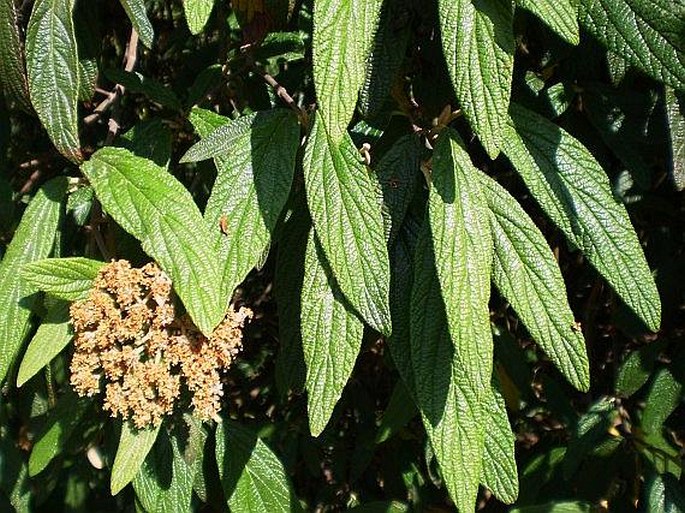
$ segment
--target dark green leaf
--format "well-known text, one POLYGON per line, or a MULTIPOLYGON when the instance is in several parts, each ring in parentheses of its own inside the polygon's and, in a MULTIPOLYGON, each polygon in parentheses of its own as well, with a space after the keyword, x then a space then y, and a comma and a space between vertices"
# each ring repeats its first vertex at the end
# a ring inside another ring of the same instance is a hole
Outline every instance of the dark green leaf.
POLYGON ((654 475, 647 480, 645 492, 646 496, 645 511, 652 513, 682 513, 685 509, 685 495, 680 484, 676 478, 669 474, 654 475))
POLYGON ((113 496, 118 493, 135 478, 154 444, 160 430, 160 426, 137 430, 130 422, 123 421, 122 426, 120 440, 112 467, 111 484, 111 492, 113 496))
POLYGON ((83 300, 92 287, 92 283, 100 270, 106 263, 82 257, 69 257, 67 258, 51 258, 34 261, 23 266, 21 273, 22 277, 36 288, 59 298, 69 301, 83 300))
POLYGON ((14 0, 0 0, 0 56, 0 87, 4 92, 8 101, 15 101, 23 110, 32 111, 29 99, 28 84, 25 67, 24 50, 18 23, 18 14, 14 0))
POLYGON ((647 345, 630 353, 623 361, 619 367, 616 377, 615 390, 618 394, 628 397, 632 395, 636 392, 647 382, 650 377, 659 353, 664 349, 664 345, 663 341, 658 341, 647 345))
POLYGON ((62 201, 66 192, 67 182, 66 178, 60 177, 52 180, 43 186, 35 196, 26 210, 0 265, 0 382, 3 381, 18 355, 29 329, 29 319, 35 300, 34 287, 22 278, 20 272, 25 264, 47 257, 52 250, 62 211, 62 201))
POLYGON ((160 167, 168 168, 171 157, 172 149, 172 132, 158 117, 150 120, 140 122, 135 125, 122 136, 122 146, 128 149, 137 156, 151 160, 160 167))
POLYGON ((660 433, 666 420, 678 405, 683 396, 683 385, 673 375, 668 369, 662 368, 655 375, 645 400, 645 408, 642 415, 641 424, 644 430, 648 432, 660 433))
POLYGON ((134 155, 122 148, 103 148, 97 152, 80 168, 88 178, 104 208, 126 231, 141 241, 143 248, 171 278, 175 290, 195 323, 203 333, 209 334, 223 318, 228 299, 222 296, 219 280, 220 272, 217 253, 207 243, 212 237, 190 193, 172 176, 152 162, 134 155))
POLYGON ((624 301, 646 324, 649 329, 656 331, 660 324, 661 307, 658 292, 637 237, 624 206, 613 197, 609 181, 601 167, 585 147, 562 129, 540 116, 513 103, 511 109, 513 123, 505 127, 504 150, 538 203, 574 246, 580 249, 590 262, 605 278, 624 301))
POLYGON ((350 512, 359 513, 409 513, 410 510, 409 506, 401 502, 395 501, 387 501, 381 502, 379 501, 361 505, 349 510, 350 512))
POLYGON ((120 0, 121 3, 134 28, 138 34, 142 43, 148 48, 152 48, 154 36, 154 30, 148 18, 146 11, 145 0, 120 0))
POLYGON ((67 212, 71 212, 77 225, 80 226, 84 226, 88 220, 92 207, 94 196, 93 188, 89 186, 84 187, 81 187, 70 193, 67 200, 67 212))
POLYGON ((264 442, 247 429, 232 421, 224 421, 218 424, 216 431, 216 457, 222 484, 230 508, 233 513, 279 513, 295 513, 300 511, 300 506, 292 491, 285 469, 277 457, 264 442))
POLYGON ((528 506, 512 509, 509 513, 591 513, 592 509, 590 504, 584 502, 562 501, 538 505, 528 506))
POLYGON ((671 175, 677 190, 683 190, 685 187, 685 94, 678 92, 666 86, 666 94, 665 98, 666 102, 667 119, 670 137, 671 149, 670 155, 671 175))
POLYGON ((125 87, 128 92, 142 94, 146 96, 152 101, 162 106, 175 110, 180 110, 182 106, 176 94, 168 87, 151 78, 145 76, 138 72, 129 71, 118 69, 107 69, 104 74, 108 79, 125 87))
POLYGON ((381 192, 376 178, 363 163, 349 136, 345 134, 339 142, 332 139, 318 111, 307 144, 304 161, 305 186, 308 203, 316 233, 337 282, 350 304, 371 327, 386 335, 390 333, 389 297, 389 261, 384 235, 381 192))
POLYGON ((579 28, 577 18, 577 4, 572 0, 516 0, 517 5, 531 12, 537 16, 560 36, 570 43, 576 45, 579 43, 579 28))
POLYGON ((407 425, 410 420, 416 416, 418 412, 415 406, 412 398, 407 388, 402 381, 398 381, 394 388, 387 407, 384 412, 375 440, 377 444, 381 444, 393 436, 398 431, 407 425))
POLYGON ((474 0, 439 0, 439 16, 443 51, 456 96, 467 119, 490 156, 493 160, 499 153, 502 142, 503 128, 506 123, 512 83, 515 44, 513 32, 513 3, 508 0, 493 0, 486 2, 474 0))

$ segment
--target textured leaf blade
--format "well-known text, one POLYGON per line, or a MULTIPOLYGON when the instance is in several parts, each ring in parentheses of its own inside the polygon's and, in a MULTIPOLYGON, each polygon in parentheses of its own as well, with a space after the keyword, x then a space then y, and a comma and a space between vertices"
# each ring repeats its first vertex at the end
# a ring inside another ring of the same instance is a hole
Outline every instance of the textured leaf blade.
POLYGON ((60 353, 73 338, 73 332, 69 320, 69 303, 60 301, 48 306, 48 312, 29 344, 18 371, 17 386, 20 387, 39 372, 42 368, 49 364, 52 359, 60 353))
POLYGON ((35 300, 35 288, 20 277, 20 272, 25 264, 47 257, 52 250, 55 237, 61 217, 62 203, 66 192, 67 182, 66 178, 60 177, 52 180, 43 186, 35 196, 26 210, 0 265, 0 382, 3 381, 18 355, 29 328, 29 319, 35 300))
POLYGON ((685 0, 581 0, 579 8, 579 19, 582 26, 608 48, 642 70, 649 75, 677 89, 685 89, 685 45, 682 38, 683 22, 685 18, 685 0))
POLYGON ((69 301, 76 301, 84 298, 92 287, 92 283, 99 271, 106 263, 82 257, 69 257, 67 258, 48 258, 29 263, 23 266, 21 276, 36 288, 59 298, 69 301))
POLYGON ((574 316, 568 304, 565 284, 558 265, 542 234, 515 199, 498 183, 481 173, 481 182, 490 212, 489 218, 494 241, 493 282, 503 296, 512 306, 534 339, 574 387, 585 392, 590 385, 589 362, 582 333, 576 328, 574 316))
POLYGON ((485 2, 470 0, 439 0, 439 15, 443 52, 447 60, 447 66, 457 99, 470 124, 488 153, 493 159, 499 154, 503 128, 507 120, 507 112, 511 91, 515 45, 513 33, 513 3, 509 0, 496 0, 485 2))
POLYGON ((665 98, 666 102, 667 118, 671 147, 670 157, 671 171, 671 176, 677 190, 682 191, 685 187, 685 93, 675 91, 667 86, 665 98))
POLYGON ((541 21, 545 23, 560 36, 573 45, 577 45, 580 39, 579 34, 579 25, 577 17, 577 7, 572 0, 516 0, 517 5, 529 11, 537 16, 541 21))
POLYGON ((575 247, 579 248, 591 263, 632 310, 643 320, 649 329, 656 331, 660 326, 661 307, 658 293, 638 239, 624 206, 613 197, 608 179, 599 164, 583 145, 562 129, 540 116, 513 103, 511 110, 512 123, 506 127, 504 151, 541 207, 575 247))
POLYGON ((186 20, 191 33, 195 35, 199 34, 203 29, 207 22, 214 6, 214 0, 183 0, 183 4, 186 20))
POLYGON ((307 145, 304 160, 305 189, 314 227, 334 276, 345 296, 352 306, 371 327, 386 335, 390 333, 389 296, 389 259, 385 243, 382 213, 382 200, 379 184, 363 163, 349 136, 345 135, 338 144, 331 138, 318 111, 307 145))
POLYGON ((304 268, 305 272, 302 288, 301 303, 301 322, 302 340, 306 372, 305 385, 308 395, 308 409, 310 430, 313 436, 318 436, 325 428, 351 374, 360 349, 364 329, 363 324, 349 308, 331 276, 325 257, 312 228, 308 237, 304 268))
POLYGON ((651 433, 660 433, 666 420, 678 405, 683 397, 683 386, 674 376, 669 370, 664 368, 659 370, 655 376, 645 400, 645 408, 642 415, 641 424, 644 430, 651 433))
POLYGON ((645 492, 646 496, 645 506, 647 511, 651 513, 679 513, 685 510, 685 495, 682 490, 682 487, 676 478, 670 474, 664 474, 660 475, 654 474, 646 480, 645 492))
POLYGON ((264 512, 283 513, 300 512, 300 506, 293 493, 284 466, 270 448, 260 439, 247 429, 232 421, 225 421, 218 424, 216 431, 216 458, 223 488, 231 511, 237 513, 260 513, 264 512))
POLYGON ((191 195, 175 178, 149 160, 138 157, 121 148, 103 148, 97 152, 80 168, 88 178, 104 208, 126 231, 141 241, 143 248, 172 279, 174 288, 195 323, 203 333, 209 334, 221 320, 225 312, 226 300, 221 297, 220 270, 216 252, 207 243, 211 236, 191 195))
POLYGON ((120 0, 121 4, 124 9, 134 28, 138 34, 142 43, 148 48, 152 48, 154 37, 154 30, 150 21, 147 15, 146 8, 144 0, 120 0))
POLYGON ((513 509, 509 513, 592 513, 592 508, 590 504, 585 502, 565 501, 558 501, 545 504, 529 506, 525 506, 513 509))
POLYGON ((56 148, 71 161, 78 164, 83 160, 80 148, 78 129, 79 63, 74 25, 72 16, 75 0, 37 0, 34 5, 27 29, 26 56, 30 98, 40 120, 56 148))
POLYGON ((487 206, 480 190, 477 173, 455 132, 446 129, 439 138, 433 157, 432 184, 429 191, 428 212, 417 243, 414 283, 411 295, 411 359, 414 371, 414 387, 418 405, 450 495, 461 511, 473 509, 481 476, 484 445, 484 401, 489 395, 493 352, 488 305, 492 256, 492 246, 487 218, 487 206))
POLYGON ((214 157, 217 170, 217 176, 204 213, 204 219, 209 231, 213 234, 220 260, 224 262, 223 273, 223 293, 228 298, 247 275, 258 263, 270 244, 272 235, 290 192, 299 144, 299 128, 296 117, 288 110, 278 109, 248 115, 229 123, 227 118, 213 119, 227 123, 212 130, 213 122, 202 121, 197 108, 190 117, 203 139, 189 150, 183 160, 194 160, 214 157))
POLYGON ((16 101, 21 108, 28 112, 32 110, 29 98, 28 85, 23 45, 18 24, 18 14, 14 0, 0 0, 0 53, 2 57, 0 61, 0 86, 8 99, 16 101))
POLYGON ((345 135, 347 127, 353 116, 359 92, 364 82, 366 74, 366 62, 373 45, 374 37, 380 16, 382 0, 318 0, 314 3, 313 58, 313 69, 315 89, 320 110, 319 116, 334 140, 339 141, 345 135))
POLYGON ((154 444, 160 430, 160 426, 137 430, 130 422, 123 422, 121 432, 119 443, 112 468, 111 481, 111 494, 115 495, 134 479, 154 444))
POLYGON ((517 500, 519 486, 515 452, 515 437, 511 430, 503 397, 497 386, 493 384, 486 405, 488 427, 485 431, 482 483, 493 492, 496 497, 507 504, 511 504, 517 500))

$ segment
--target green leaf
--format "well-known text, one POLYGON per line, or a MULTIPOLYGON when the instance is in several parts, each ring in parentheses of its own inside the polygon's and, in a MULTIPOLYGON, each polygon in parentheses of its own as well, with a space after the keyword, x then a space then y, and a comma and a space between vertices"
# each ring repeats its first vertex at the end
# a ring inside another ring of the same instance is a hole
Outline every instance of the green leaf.
POLYGON ((178 436, 171 435, 165 430, 161 430, 150 452, 133 480, 133 485, 136 495, 146 513, 183 513, 191 511, 191 500, 193 483, 195 475, 195 467, 185 460, 180 441, 178 436))
POLYGON ((589 363, 582 333, 576 328, 574 316, 568 303, 566 289, 560 269, 544 237, 516 200, 498 183, 481 173, 481 183, 490 211, 489 219, 494 243, 493 282, 503 296, 512 306, 527 328, 533 338, 552 360, 573 386, 582 391, 588 390, 590 384, 589 363))
POLYGON ((685 509, 685 495, 680 484, 677 479, 670 474, 657 475, 653 474, 650 478, 646 480, 645 490, 646 500, 644 506, 649 513, 682 513, 685 509))
POLYGON ((571 0, 515 0, 518 6, 529 11, 534 14, 560 36, 573 45, 577 45, 580 41, 579 34, 579 26, 577 18, 577 5, 571 0))
POLYGON ((30 98, 39 118, 56 148, 71 161, 78 164, 83 160, 80 148, 78 129, 79 62, 72 14, 75 0, 36 0, 27 26, 26 55, 30 98))
POLYGON ((487 2, 472 0, 439 0, 439 12, 442 46, 450 76, 457 99, 467 119, 491 158, 497 158, 502 143, 503 129, 506 124, 511 90, 515 45, 513 30, 513 2, 509 0, 492 0, 487 2))
POLYGON ((92 283, 100 270, 106 263, 82 257, 69 257, 67 258, 51 258, 34 261, 23 266, 21 273, 22 277, 36 288, 59 298, 69 301, 84 299, 92 287, 92 283))
POLYGON ((487 428, 485 432, 482 477, 482 482, 498 499, 507 504, 511 504, 516 501, 519 489, 518 476, 515 455, 515 438, 510 426, 503 397, 497 386, 493 383, 490 395, 486 400, 486 418, 487 428))
POLYGON ((670 156, 670 171, 677 190, 682 191, 685 187, 685 94, 681 92, 677 92, 671 88, 666 87, 665 94, 668 127, 670 138, 671 147, 670 156))
POLYGON ((660 433, 666 420, 679 404, 683 396, 683 385, 673 375, 668 369, 662 368, 655 375, 649 391, 645 399, 645 408, 642 415, 641 422, 641 426, 645 431, 655 433, 660 433))
POLYGON ((446 128, 438 139, 433 158, 432 184, 429 192, 428 211, 416 247, 414 283, 411 295, 411 359, 414 371, 415 396, 424 419, 424 424, 442 472, 447 489, 459 510, 468 511, 474 507, 481 475, 485 425, 484 404, 489 395, 493 353, 488 304, 492 256, 492 243, 487 218, 487 206, 480 190, 478 175, 455 132, 446 128))
POLYGON ((88 186, 80 187, 70 193, 67 200, 67 212, 70 212, 78 226, 84 226, 88 220, 94 199, 94 193, 92 187, 88 186))
POLYGON ((301 321, 302 341, 306 371, 305 387, 308 394, 308 410, 310 431, 313 436, 318 436, 325 428, 351 374, 360 349, 364 328, 363 324, 349 308, 331 275, 326 260, 312 228, 308 237, 304 268, 305 272, 301 290, 301 321))
POLYGON ((267 445, 249 430, 232 421, 223 421, 216 426, 216 458, 223 488, 228 501, 228 506, 233 513, 276 513, 280 512, 287 513, 302 511, 293 492, 283 465, 267 445))
POLYGON ((124 9, 134 28, 138 34, 143 45, 150 49, 152 48, 154 36, 154 30, 150 22, 146 12, 145 0, 120 0, 121 4, 124 9))
POLYGON ((220 272, 218 258, 212 247, 208 246, 211 236, 191 195, 174 177, 150 161, 136 156, 121 148, 103 148, 95 153, 81 168, 93 187, 103 207, 123 229, 141 241, 143 248, 171 278, 174 288, 194 322, 205 335, 209 334, 224 316, 227 300, 222 297, 219 280, 220 272))
POLYGON ((573 245, 581 250, 588 260, 609 283, 630 308, 643 320, 649 329, 656 331, 660 326, 661 307, 658 293, 638 239, 624 206, 613 197, 608 178, 593 156, 580 142, 551 122, 524 108, 512 103, 511 111, 512 123, 505 127, 504 151, 542 208, 573 245))
POLYGON ((29 476, 35 476, 44 470, 55 457, 64 452, 65 446, 71 435, 79 425, 91 402, 90 398, 80 398, 74 393, 69 391, 59 399, 54 409, 49 412, 45 427, 32 447, 28 465, 29 476))
POLYGON ((182 106, 181 102, 171 88, 164 85, 155 80, 145 76, 138 72, 122 70, 123 69, 107 69, 104 74, 111 81, 122 85, 126 88, 127 92, 142 94, 146 96, 152 101, 162 106, 175 110, 181 110, 182 106))
POLYGON ((144 429, 136 429, 131 422, 124 421, 122 424, 120 440, 112 467, 111 482, 111 494, 116 495, 128 484, 135 478, 154 444, 159 432, 161 425, 144 429))
POLYGON ((382 0, 318 0, 314 3, 313 28, 313 68, 314 82, 319 108, 317 116, 328 132, 328 136, 337 143, 345 136, 347 127, 353 116, 359 92, 364 82, 367 68, 367 59, 373 47, 375 33, 379 22, 382 0))
POLYGON ((408 513, 411 511, 408 505, 397 501, 379 501, 361 505, 349 510, 350 512, 359 513, 408 513))
POLYGON ((61 301, 48 304, 48 312, 29 344, 18 371, 17 382, 17 387, 20 387, 39 372, 42 368, 49 364, 52 359, 60 353, 73 338, 73 332, 69 320, 69 303, 61 301))
POLYGON ((214 237, 217 252, 224 263, 223 274, 223 294, 229 298, 235 289, 258 263, 270 244, 272 235, 290 192, 299 144, 300 132, 296 117, 290 110, 278 109, 248 115, 209 131, 212 124, 202 121, 202 116, 196 108, 191 115, 191 120, 203 139, 191 148, 181 161, 186 162, 214 157, 217 170, 217 177, 208 200, 204 215, 205 222, 214 237))
POLYGON ((627 397, 631 396, 641 388, 648 380, 651 375, 658 356, 665 346, 665 340, 661 340, 646 345, 638 350, 632 351, 621 363, 618 369, 614 388, 617 394, 627 397))
POLYGON ((67 179, 63 177, 58 177, 45 184, 35 196, 26 210, 0 265, 0 383, 4 380, 10 368, 15 361, 30 327, 29 319, 36 297, 33 293, 36 289, 20 277, 20 272, 25 264, 47 257, 52 250, 55 237, 61 217, 63 199, 66 193, 67 179))
POLYGON ((199 34, 203 29, 207 22, 214 6, 214 0, 183 0, 183 4, 186 20, 191 33, 195 35, 199 34))
POLYGON ((402 381, 398 381, 394 388, 388 404, 383 414, 380 425, 377 432, 375 443, 380 444, 391 438, 397 432, 408 424, 410 420, 414 418, 418 412, 414 405, 413 399, 409 391, 402 381))
POLYGON ((28 84, 25 67, 24 50, 19 25, 18 14, 14 0, 0 0, 0 54, 2 58, 0 62, 0 86, 9 101, 15 101, 23 109, 29 113, 32 109, 29 99, 28 84))
POLYGON ((371 327, 386 335, 390 333, 389 296, 390 270, 384 235, 381 192, 377 180, 363 163, 349 136, 345 134, 339 142, 335 142, 326 130, 322 115, 318 111, 308 140, 303 164, 308 205, 316 232, 337 283, 352 306, 371 327))
POLYGON ((168 169, 172 151, 172 134, 170 129, 158 118, 154 118, 149 120, 139 122, 126 132, 119 141, 122 147, 126 148, 136 155, 153 161, 157 165, 168 169))
POLYGON ((551 502, 546 504, 530 506, 526 506, 510 510, 510 513, 591 513, 592 509, 590 504, 584 502, 566 501, 562 501, 558 502, 551 502))
POLYGON ((685 89, 685 45, 682 38, 685 15, 685 0, 581 0, 579 8, 579 21, 584 28, 610 50, 619 55, 649 75, 677 89, 685 89))

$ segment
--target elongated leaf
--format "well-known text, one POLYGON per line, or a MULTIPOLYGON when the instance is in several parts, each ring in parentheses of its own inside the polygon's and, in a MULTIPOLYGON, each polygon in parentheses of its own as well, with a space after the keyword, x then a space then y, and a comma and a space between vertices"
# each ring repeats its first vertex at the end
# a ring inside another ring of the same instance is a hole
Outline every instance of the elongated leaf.
POLYGON ((591 513, 592 509, 590 503, 570 501, 559 501, 545 504, 530 506, 525 506, 513 509, 509 513, 591 513))
POLYGON ((67 181, 65 177, 58 177, 45 184, 36 195, 25 212, 0 265, 0 384, 5 378, 8 371, 17 357, 30 326, 29 319, 35 300, 34 287, 20 277, 20 272, 25 264, 47 257, 52 250, 55 237, 61 217, 62 201, 66 193, 67 181))
POLYGON ((82 257, 69 257, 67 258, 52 258, 35 261, 24 265, 21 273, 22 277, 36 288, 59 298, 69 301, 76 301, 84 298, 92 287, 92 283, 100 270, 106 263, 82 257))
POLYGON ((0 85, 8 100, 16 102, 24 110, 31 111, 31 105, 29 99, 28 84, 25 67, 24 50, 18 24, 18 14, 14 0, 0 0, 0 53, 2 57, 0 61, 0 85))
POLYGON ((80 398, 74 393, 70 391, 59 399, 54 409, 50 411, 46 426, 37 438, 32 448, 28 466, 29 475, 34 476, 42 472, 53 459, 64 451, 65 446, 71 435, 78 426, 91 403, 91 398, 80 398))
POLYGON ((73 337, 73 332, 69 322, 69 306, 67 302, 59 301, 48 306, 48 313, 29 344, 18 371, 17 386, 20 387, 35 375, 63 350, 73 337))
POLYGON ((373 45, 374 37, 380 16, 382 0, 317 0, 314 4, 313 59, 314 82, 320 111, 318 116, 328 131, 329 137, 337 142, 343 138, 353 115, 359 93, 366 75, 366 62, 373 45))
POLYGON ((624 206, 613 197, 609 181, 601 167, 585 147, 570 135, 546 119, 513 103, 511 110, 512 123, 505 128, 504 150, 531 192, 542 208, 573 245, 580 249, 594 267, 599 271, 631 309, 643 320, 649 329, 656 331, 660 324, 661 307, 657 290, 638 239, 624 206))
POLYGON ((123 422, 121 430, 121 434, 114 462, 112 467, 111 482, 111 494, 115 495, 118 493, 135 478, 147 456, 154 444, 160 430, 160 426, 138 430, 129 422, 123 422))
POLYGON ((487 206, 480 190, 478 175, 455 132, 446 129, 441 135, 435 148, 428 211, 416 248, 416 267, 411 299, 411 353, 417 401, 424 418, 424 423, 450 495, 462 512, 473 509, 481 476, 485 426, 484 405, 489 393, 493 351, 488 308, 492 254, 492 245, 487 218, 487 206))
POLYGON ((682 34, 685 15, 685 0, 581 0, 579 8, 579 20, 582 26, 608 48, 642 70, 649 75, 677 89, 685 89, 685 45, 682 34))
POLYGON ((203 139, 189 150, 181 161, 199 160, 214 157, 217 170, 217 177, 204 213, 205 223, 214 236, 219 257, 224 262, 223 273, 223 293, 229 300, 235 288, 258 263, 270 244, 272 235, 290 192, 299 142, 299 129, 296 118, 290 110, 279 109, 251 114, 228 124, 228 118, 204 117, 200 109, 194 109, 191 119, 203 139), (212 130, 215 121, 225 123, 212 130))
POLYGON ((683 385, 673 375, 668 369, 663 368, 658 371, 655 376, 645 400, 645 408, 641 420, 642 427, 645 431, 653 433, 660 433, 666 420, 678 405, 683 397, 683 385))
POLYGON ((493 283, 512 306, 527 328, 533 338, 548 355, 573 386, 584 391, 588 389, 590 384, 589 363, 582 334, 575 324, 574 316, 568 304, 565 285, 558 265, 542 234, 515 199, 502 187, 493 180, 481 173, 481 181, 490 212, 489 218, 494 242, 493 283))
POLYGON ((142 43, 148 48, 152 48, 154 36, 154 30, 146 12, 145 0, 120 0, 121 4, 130 20, 134 28, 138 34, 142 43))
POLYGON ((160 266, 172 279, 174 288, 195 323, 203 333, 209 334, 221 320, 225 313, 226 299, 222 298, 219 280, 220 270, 216 253, 208 243, 211 236, 191 195, 175 178, 152 162, 134 155, 122 148, 103 148, 97 152, 80 168, 88 178, 104 208, 126 231, 141 241, 143 249, 158 262, 160 266))
POLYGON ((503 397, 497 386, 493 384, 485 407, 487 428, 485 432, 482 477, 483 484, 492 491, 496 497, 507 504, 511 504, 517 499, 519 486, 517 469, 515 457, 515 437, 511 430, 503 397))
POLYGON ((165 107, 176 110, 180 110, 182 106, 180 101, 172 89, 151 78, 145 76, 138 72, 115 69, 108 69, 104 72, 108 79, 122 85, 130 92, 143 94, 153 101, 165 107))
POLYGON ((356 513, 408 513, 411 511, 408 505, 397 501, 379 501, 361 505, 351 509, 350 511, 356 513))
POLYGON ((214 5, 214 0, 183 0, 183 4, 187 23, 191 33, 195 35, 200 33, 206 24, 208 20, 214 5))
POLYGON ((637 350, 632 351, 621 363, 618 369, 614 388, 616 393, 626 397, 631 396, 646 384, 653 370, 660 352, 664 350, 666 340, 659 340, 659 341, 651 343, 637 350))
POLYGON ((675 91, 667 86, 665 98, 666 102, 667 117, 671 146, 670 158, 671 170, 671 175, 677 190, 682 191, 685 187, 685 93, 680 93, 675 91))
POLYGON ((572 0, 516 0, 517 5, 531 12, 537 16, 560 36, 573 45, 579 44, 579 26, 577 18, 577 7, 572 0))
POLYGON ((398 381, 394 388, 388 404, 383 414, 376 436, 375 443, 380 444, 391 438, 394 434, 407 425, 408 422, 416 416, 418 412, 414 405, 413 400, 409 391, 402 381, 398 381))
POLYGON ((171 130, 158 118, 154 118, 149 120, 139 122, 135 125, 123 135, 120 141, 122 146, 128 149, 137 156, 151 160, 161 167, 168 168, 171 157, 172 149, 172 137, 171 130))
POLYGON ((456 96, 470 124, 492 159, 499 155, 503 128, 506 122, 511 89, 515 45, 513 33, 513 4, 511 0, 494 0, 486 2, 471 0, 439 0, 439 15, 443 51, 456 96))
POLYGON ((278 512, 289 513, 302 511, 293 493, 283 465, 267 445, 247 429, 232 421, 225 421, 218 424, 216 431, 216 458, 223 488, 231 511, 235 513, 249 513, 278 512))
POLYGON ((195 467, 188 464, 184 458, 178 437, 169 435, 166 430, 161 430, 150 452, 133 480, 133 485, 137 498, 141 503, 146 513, 185 513, 191 510, 191 504, 192 488, 195 475, 195 467))
POLYGON ((305 385, 308 395, 308 409, 310 430, 313 436, 318 436, 326 426, 350 376, 360 349, 364 329, 363 324, 349 308, 331 275, 325 257, 312 229, 308 238, 304 265, 305 273, 302 286, 301 305, 301 319, 302 341, 306 366, 306 378, 305 385))
POLYGON ((669 474, 658 475, 654 474, 650 478, 646 480, 645 492, 646 496, 645 507, 645 511, 652 513, 680 513, 685 510, 685 495, 682 490, 682 487, 676 478, 669 474))
POLYGON ((78 132, 78 111, 79 79, 77 46, 72 16, 75 0, 36 0, 27 26, 26 55, 30 98, 39 118, 56 148, 66 157, 75 163, 82 161, 78 132))
POLYGON ((335 278, 348 301, 370 326, 386 335, 390 333, 389 296, 389 260, 384 237, 381 191, 377 181, 362 162, 351 140, 347 135, 338 143, 331 139, 318 112, 307 145, 304 160, 305 187, 309 207, 316 232, 335 278))

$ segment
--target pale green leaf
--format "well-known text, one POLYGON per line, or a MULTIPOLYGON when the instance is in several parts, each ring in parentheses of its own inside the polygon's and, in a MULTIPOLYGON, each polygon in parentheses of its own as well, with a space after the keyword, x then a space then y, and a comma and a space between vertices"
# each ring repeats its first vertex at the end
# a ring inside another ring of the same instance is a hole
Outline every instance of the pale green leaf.
POLYGON ((32 110, 29 99, 28 84, 25 67, 24 48, 19 28, 18 15, 14 0, 0 0, 0 56, 0 87, 4 92, 7 99, 11 101, 16 101, 21 108, 28 112, 32 110))
POLYGON ((313 436, 318 436, 325 428, 351 374, 360 349, 364 328, 363 324, 350 309, 331 276, 323 252, 311 228, 308 239, 304 267, 305 272, 301 290, 301 323, 302 341, 306 371, 305 387, 308 394, 307 400, 310 430, 313 436))
POLYGON ((614 198, 608 178, 593 156, 580 142, 554 124, 535 113, 513 103, 511 109, 512 122, 505 127, 504 151, 542 208, 573 245, 581 250, 591 264, 599 271, 631 309, 644 321, 649 329, 656 331, 660 324, 661 307, 658 293, 638 239, 624 206, 614 198))
POLYGON ((150 161, 133 155, 127 150, 120 148, 102 148, 80 167, 89 180, 104 208, 122 228, 141 241, 143 248, 171 278, 174 288, 194 322, 204 334, 209 334, 222 319, 225 313, 226 299, 221 296, 219 260, 214 248, 208 245, 211 235, 190 193, 170 174, 150 161))
POLYGON ((192 510, 191 505, 191 499, 196 467, 191 463, 187 462, 182 451, 181 442, 178 436, 168 434, 166 430, 161 430, 150 452, 133 480, 133 485, 136 495, 146 513, 185 513, 192 510))
POLYGON ((351 305, 371 327, 386 335, 390 333, 389 296, 390 269, 384 234, 381 191, 377 179, 363 163, 348 134, 338 142, 331 138, 318 111, 307 144, 304 160, 305 189, 309 208, 317 235, 338 285, 351 305))
POLYGON ((367 58, 373 47, 375 33, 379 22, 382 0, 318 0, 314 3, 313 28, 313 74, 319 109, 319 116, 328 131, 330 137, 337 142, 345 136, 347 127, 353 116, 359 93, 365 79, 367 67, 367 58))
POLYGON ((442 46, 448 69, 457 99, 467 119, 489 155, 493 159, 499 154, 511 91, 515 45, 513 30, 513 0, 491 0, 486 2, 474 0, 439 0, 439 12, 442 46))
POLYGON ((517 468, 515 456, 515 444, 516 438, 510 427, 504 400, 501 393, 494 383, 486 403, 485 413, 487 428, 485 432, 482 477, 482 484, 490 489, 496 497, 504 503, 511 504, 517 499, 519 486, 517 468))
POLYGON ((152 48, 154 36, 154 30, 146 12, 145 0, 120 0, 121 4, 130 20, 142 43, 148 48, 152 48))
POLYGON ((37 289, 59 298, 70 301, 75 301, 85 298, 92 286, 93 281, 105 263, 103 262, 82 257, 69 257, 65 258, 51 258, 34 261, 23 266, 21 273, 22 277, 37 289))
POLYGON ((78 163, 83 160, 80 148, 78 129, 79 63, 74 25, 72 16, 75 0, 36 0, 28 23, 26 41, 26 56, 30 98, 38 116, 54 145, 62 154, 73 162, 78 163))
POLYGON ((183 5, 187 23, 191 33, 195 35, 199 34, 206 24, 212 11, 214 4, 214 0, 183 0, 183 5))
POLYGON ((0 265, 0 384, 5 378, 7 373, 17 357, 30 327, 29 319, 35 300, 35 287, 21 278, 21 270, 25 264, 47 257, 52 250, 55 237, 61 217, 62 203, 66 193, 67 181, 65 177, 58 177, 45 184, 35 196, 26 210, 0 265))
POLYGON ((481 477, 485 427, 484 404, 489 395, 493 353, 488 304, 490 289, 492 250, 487 207, 480 188, 478 174, 455 132, 446 129, 441 135, 435 148, 427 215, 421 230, 416 250, 414 283, 411 296, 411 361, 413 366, 415 395, 424 419, 424 423, 449 493, 461 511, 473 510, 481 477))
POLYGON ((34 476, 42 472, 55 457, 62 453, 69 438, 79 425, 91 402, 90 398, 79 398, 73 391, 69 391, 58 400, 54 409, 49 412, 45 427, 38 435, 32 447, 28 465, 29 476, 34 476))
POLYGON ((249 430, 232 421, 224 421, 218 424, 216 431, 216 458, 223 489, 232 513, 296 513, 301 511, 299 503, 295 497, 283 464, 266 444, 249 430))
POLYGON ((247 275, 259 262, 264 252, 268 250, 275 227, 290 193, 300 136, 296 117, 290 110, 278 109, 251 114, 229 123, 227 118, 203 117, 201 109, 194 109, 190 119, 203 139, 191 148, 182 161, 199 160, 214 157, 217 173, 217 177, 208 200, 204 215, 205 222, 213 236, 220 259, 223 263, 223 293, 228 298, 247 275), (211 130, 215 121, 225 123, 211 130))
POLYGON ((683 31, 685 27, 685 0, 581 0, 579 8, 579 21, 583 27, 609 49, 654 78, 672 86, 677 89, 685 89, 685 43, 683 39, 683 31))
POLYGON ((481 182, 490 212, 489 218, 494 242, 493 282, 503 296, 512 306, 534 339, 566 377, 573 386, 584 392, 590 385, 589 364, 584 339, 568 303, 565 285, 558 265, 542 234, 515 199, 498 183, 481 173, 481 182))
POLYGON ((123 421, 119 443, 112 468, 111 479, 111 494, 115 495, 118 493, 135 478, 154 444, 160 429, 160 425, 143 429, 136 429, 131 422, 123 421))
POLYGON ((665 95, 668 127, 669 131, 671 147, 670 156, 670 166, 671 176, 677 190, 682 191, 685 187, 685 93, 676 91, 666 86, 665 95))
POLYGON ((73 338, 73 332, 69 320, 69 303, 61 301, 49 305, 47 314, 29 344, 18 371, 17 382, 17 387, 20 387, 39 372, 42 368, 49 364, 52 359, 60 353, 73 338))
POLYGON ((573 0, 516 0, 517 5, 529 11, 537 16, 540 20, 546 24, 560 36, 573 45, 579 44, 579 26, 577 18, 577 6, 573 0))

